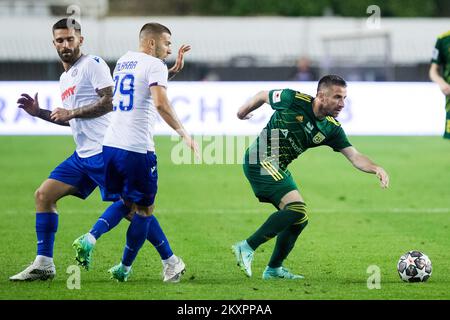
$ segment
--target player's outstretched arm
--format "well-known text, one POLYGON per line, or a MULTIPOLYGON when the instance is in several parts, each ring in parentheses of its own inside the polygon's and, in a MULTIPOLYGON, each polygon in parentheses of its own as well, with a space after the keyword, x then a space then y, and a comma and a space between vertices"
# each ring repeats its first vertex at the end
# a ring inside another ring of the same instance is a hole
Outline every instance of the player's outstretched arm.
POLYGON ((150 88, 151 94, 153 98, 154 103, 157 110, 165 122, 181 136, 185 142, 193 151, 197 158, 199 156, 198 146, 197 144, 186 131, 178 117, 169 102, 166 91, 166 88, 161 86, 151 86, 150 88))
POLYGON ((94 118, 99 117, 111 111, 113 107, 112 103, 113 97, 113 87, 105 87, 96 91, 100 98, 95 102, 91 104, 80 107, 72 110, 68 110, 63 108, 56 108, 51 114, 51 119, 55 121, 68 121, 74 118, 94 118))
POLYGON ((242 120, 246 120, 252 117, 252 116, 251 112, 257 109, 262 105, 265 103, 269 103, 269 92, 267 91, 260 91, 246 102, 245 104, 240 107, 237 113, 237 117, 242 120))
POLYGON ((431 63, 429 71, 429 76, 431 80, 437 84, 440 88, 444 95, 449 96, 450 94, 450 84, 445 81, 442 77, 439 72, 439 65, 435 63, 431 63))
POLYGON ((177 58, 175 63, 168 71, 168 80, 170 80, 179 72, 183 69, 184 65, 184 54, 190 50, 192 46, 188 45, 183 45, 179 48, 177 58))
POLYGON ((38 117, 46 121, 65 126, 69 126, 69 123, 66 121, 59 121, 51 119, 51 110, 41 109, 39 106, 38 97, 38 93, 36 93, 34 99, 26 93, 23 93, 17 102, 19 104, 18 107, 24 110, 29 114, 34 117, 38 117))
POLYGON ((341 153, 352 163, 354 167, 364 172, 376 174, 380 181, 381 188, 387 188, 389 185, 389 177, 386 171, 381 167, 372 162, 368 157, 358 152, 355 148, 351 146, 340 150, 341 153))

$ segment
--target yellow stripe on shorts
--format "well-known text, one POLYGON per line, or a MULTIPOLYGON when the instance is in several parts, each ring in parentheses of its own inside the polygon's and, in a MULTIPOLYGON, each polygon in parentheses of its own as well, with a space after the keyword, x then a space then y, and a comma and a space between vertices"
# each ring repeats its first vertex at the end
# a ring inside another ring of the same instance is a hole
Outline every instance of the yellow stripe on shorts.
POLYGON ((270 163, 266 162, 261 162, 261 164, 269 173, 274 179, 276 181, 278 181, 283 179, 283 177, 270 163))

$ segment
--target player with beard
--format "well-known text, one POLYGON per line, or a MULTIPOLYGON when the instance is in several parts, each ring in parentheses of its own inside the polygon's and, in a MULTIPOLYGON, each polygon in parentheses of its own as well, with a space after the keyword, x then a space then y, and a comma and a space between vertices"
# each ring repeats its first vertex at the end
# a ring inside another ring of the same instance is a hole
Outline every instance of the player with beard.
MULTIPOLYGON (((57 201, 66 196, 71 195, 86 199, 98 185, 104 201, 114 201, 106 210, 89 233, 94 242, 102 234, 113 228, 124 217, 131 212, 119 199, 119 195, 110 194, 106 195, 104 188, 102 145, 104 134, 110 122, 110 112, 113 107, 112 101, 114 85, 108 65, 98 56, 83 54, 80 49, 84 40, 79 22, 68 18, 60 20, 53 25, 53 43, 62 62, 64 69, 59 81, 63 108, 57 108, 52 111, 41 109, 38 102, 38 94, 33 98, 27 94, 22 94, 18 101, 19 107, 31 115, 56 124, 71 127, 77 150, 50 173, 50 175, 35 192, 37 247, 37 254, 34 262, 23 271, 11 277, 10 280, 15 281, 47 280, 55 277, 56 271, 53 259, 53 250, 58 224, 57 201)), ((157 249, 163 261, 174 256, 166 237, 154 216, 152 217, 147 238, 157 249)), ((176 64, 171 69, 173 75, 183 68, 183 54, 191 48, 183 45, 180 49, 176 64)), ((91 251, 89 255, 78 257, 78 262, 88 270, 91 260, 91 251)), ((175 256, 175 261, 182 260, 175 256)))
POLYGON ((232 250, 241 269, 248 277, 252 276, 251 265, 255 251, 258 247, 272 238, 277 237, 274 250, 269 262, 262 275, 262 279, 303 279, 301 275, 294 274, 282 265, 293 248, 298 237, 308 223, 308 219, 306 205, 287 167, 291 162, 308 149, 324 145, 342 153, 356 168, 364 172, 376 174, 383 188, 388 187, 389 177, 383 168, 375 164, 367 157, 356 150, 349 142, 339 122, 335 119, 343 108, 346 95, 346 82, 340 76, 328 75, 319 80, 316 97, 289 89, 259 92, 239 109, 237 116, 242 120, 250 118, 252 112, 265 103, 269 104, 275 111, 264 129, 255 141, 246 151, 243 168, 256 197, 262 202, 269 202, 277 209, 253 235, 246 239, 233 245, 232 250))

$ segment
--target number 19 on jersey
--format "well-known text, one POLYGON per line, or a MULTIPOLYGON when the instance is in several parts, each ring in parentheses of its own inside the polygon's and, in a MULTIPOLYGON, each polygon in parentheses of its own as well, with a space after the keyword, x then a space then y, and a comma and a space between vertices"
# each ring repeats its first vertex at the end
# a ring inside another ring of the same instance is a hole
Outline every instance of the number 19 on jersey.
POLYGON ((117 108, 122 111, 129 111, 133 109, 134 95, 134 75, 130 74, 121 74, 115 76, 114 79, 115 84, 113 96, 114 96, 113 101, 113 111, 117 111, 117 108), (119 89, 119 91, 116 90, 119 89))

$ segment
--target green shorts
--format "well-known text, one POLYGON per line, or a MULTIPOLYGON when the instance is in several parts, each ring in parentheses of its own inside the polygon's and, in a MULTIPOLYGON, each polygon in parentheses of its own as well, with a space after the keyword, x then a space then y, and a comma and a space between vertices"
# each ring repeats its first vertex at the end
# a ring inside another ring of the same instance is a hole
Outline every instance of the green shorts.
POLYGON ((274 166, 266 163, 254 164, 249 164, 244 162, 243 168, 246 176, 250 183, 255 195, 259 200, 261 202, 267 202, 271 203, 277 208, 282 198, 289 192, 294 190, 298 190, 298 188, 292 177, 290 172, 287 170, 284 171, 280 169, 277 170, 274 166))

